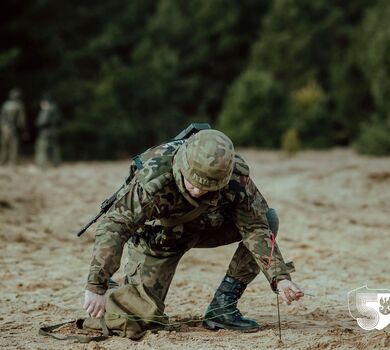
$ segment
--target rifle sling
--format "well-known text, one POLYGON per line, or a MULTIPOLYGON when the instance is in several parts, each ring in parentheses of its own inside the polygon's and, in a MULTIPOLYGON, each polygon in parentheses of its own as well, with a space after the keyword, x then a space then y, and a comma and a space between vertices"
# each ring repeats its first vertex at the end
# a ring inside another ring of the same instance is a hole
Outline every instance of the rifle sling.
POLYGON ((189 212, 179 217, 159 218, 161 219, 155 220, 160 223, 161 226, 166 227, 171 227, 180 225, 191 221, 195 219, 201 215, 202 213, 206 211, 209 206, 209 205, 205 203, 202 203, 189 212))

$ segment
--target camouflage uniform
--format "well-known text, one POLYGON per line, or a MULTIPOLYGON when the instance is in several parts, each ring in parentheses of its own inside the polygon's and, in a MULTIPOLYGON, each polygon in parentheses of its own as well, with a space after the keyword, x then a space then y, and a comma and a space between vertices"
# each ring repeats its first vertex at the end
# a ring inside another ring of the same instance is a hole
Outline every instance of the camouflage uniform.
POLYGON ((58 141, 60 117, 56 104, 48 99, 47 104, 47 108, 42 108, 38 116, 36 124, 38 131, 38 137, 36 143, 35 155, 36 163, 40 168, 44 169, 50 164, 57 166, 60 164, 61 158, 59 145, 58 141))
POLYGON ((12 164, 16 164, 18 155, 19 143, 19 137, 18 132, 21 130, 25 131, 25 109, 20 97, 20 92, 16 89, 10 91, 10 98, 2 105, 0 119, 1 143, 0 164, 4 164, 8 161, 12 164))
POLYGON ((269 228, 266 216, 268 205, 249 176, 249 168, 240 156, 236 155, 234 169, 229 181, 221 190, 208 193, 196 199, 190 196, 184 186, 182 173, 178 165, 182 141, 178 141, 152 148, 141 155, 142 168, 137 170, 135 163, 131 165, 132 179, 117 196, 117 201, 98 226, 96 238, 87 286, 88 291, 103 295, 108 287, 109 278, 119 269, 124 243, 129 244, 129 255, 126 271, 125 284, 141 284, 158 304, 163 304, 177 265, 184 253, 191 248, 211 248, 236 242, 240 242, 228 269, 228 274, 247 284, 262 270, 269 282, 290 278, 289 273, 294 271, 293 263, 284 263, 280 250, 275 243, 272 254, 272 234, 269 228), (181 217, 201 205, 206 208, 199 216, 191 221, 171 227, 164 227, 164 221, 181 217))

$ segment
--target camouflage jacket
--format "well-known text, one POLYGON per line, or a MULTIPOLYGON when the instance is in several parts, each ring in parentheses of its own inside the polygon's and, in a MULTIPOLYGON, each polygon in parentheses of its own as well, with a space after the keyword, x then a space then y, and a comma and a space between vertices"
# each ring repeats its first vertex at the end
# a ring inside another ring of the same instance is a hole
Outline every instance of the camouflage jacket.
POLYGON ((18 100, 7 100, 2 106, 1 110, 0 119, 0 125, 9 129, 13 132, 16 133, 19 129, 24 130, 26 126, 25 123, 25 110, 24 106, 22 102, 18 100))
POLYGON ((60 115, 56 103, 51 102, 49 108, 45 109, 41 109, 38 115, 36 123, 37 128, 39 131, 40 136, 45 135, 43 136, 54 134, 58 131, 60 123, 60 115))
POLYGON ((203 203, 209 204, 207 209, 193 221, 158 231, 153 242, 158 241, 158 250, 178 251, 186 247, 191 239, 191 232, 219 227, 227 216, 239 230, 243 242, 253 255, 269 282, 289 277, 289 273, 295 271, 292 263, 285 263, 276 243, 272 254, 272 235, 265 215, 268 205, 249 176, 249 166, 236 154, 234 171, 228 185, 221 190, 208 193, 195 200, 186 192, 181 173, 175 164, 174 155, 182 142, 178 141, 158 146, 143 153, 141 159, 143 168, 137 171, 134 164, 130 167, 133 174, 131 181, 118 193, 116 202, 99 224, 97 231, 88 281, 87 289, 98 294, 104 294, 108 286, 108 280, 119 268, 124 244, 131 238, 144 237, 149 230, 144 228, 152 228, 160 218, 180 217, 203 203), (271 252, 272 257, 270 266, 269 264, 271 252))

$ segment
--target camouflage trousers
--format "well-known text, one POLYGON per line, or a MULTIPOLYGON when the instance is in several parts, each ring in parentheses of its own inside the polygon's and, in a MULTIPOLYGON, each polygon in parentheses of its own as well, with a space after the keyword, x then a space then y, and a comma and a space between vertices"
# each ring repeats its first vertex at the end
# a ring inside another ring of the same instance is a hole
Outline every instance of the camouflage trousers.
POLYGON ((128 242, 129 254, 128 261, 125 270, 126 271, 125 284, 142 284, 147 293, 159 304, 163 304, 178 264, 185 252, 192 248, 212 248, 238 242, 240 242, 237 249, 234 254, 227 271, 228 275, 236 278, 247 285, 251 281, 260 273, 260 268, 249 251, 241 241, 243 239, 233 224, 223 224, 220 228, 212 230, 204 230, 196 234, 190 234, 183 242, 177 242, 177 246, 181 247, 175 251, 158 250, 148 244, 142 239, 136 244, 130 241, 128 242))
POLYGON ((18 135, 8 127, 2 126, 0 130, 1 132, 0 140, 1 144, 0 151, 0 164, 4 164, 8 162, 11 164, 16 164, 18 155, 19 141, 18 135))
POLYGON ((60 148, 56 137, 40 135, 36 141, 35 150, 35 159, 36 165, 42 169, 46 169, 50 165, 55 166, 59 166, 61 161, 61 157, 60 148))

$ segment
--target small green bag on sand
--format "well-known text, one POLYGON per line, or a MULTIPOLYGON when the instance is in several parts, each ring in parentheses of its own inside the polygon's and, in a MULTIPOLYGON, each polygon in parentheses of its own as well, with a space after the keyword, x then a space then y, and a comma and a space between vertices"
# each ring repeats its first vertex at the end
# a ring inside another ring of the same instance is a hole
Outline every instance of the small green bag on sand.
MULTIPOLYGON (((147 330, 156 329, 161 329, 168 325, 168 316, 163 312, 164 308, 164 304, 157 305, 155 301, 148 295, 141 284, 129 284, 108 291, 107 296, 105 319, 106 324, 109 330, 116 335, 134 340, 138 340, 144 335, 147 330)), ((83 321, 83 329, 101 330, 101 323, 99 319, 89 317, 83 321)))

